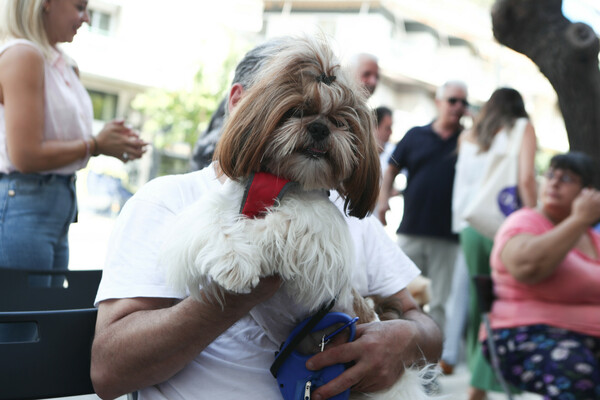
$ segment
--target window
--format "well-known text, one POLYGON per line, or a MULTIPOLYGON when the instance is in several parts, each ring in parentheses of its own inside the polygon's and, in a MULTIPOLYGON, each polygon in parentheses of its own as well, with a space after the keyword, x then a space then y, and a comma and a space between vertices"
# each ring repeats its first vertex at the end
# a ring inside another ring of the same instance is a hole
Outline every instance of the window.
POLYGON ((89 25, 89 30, 92 32, 108 36, 111 34, 112 16, 110 13, 102 11, 95 9, 88 9, 89 17, 90 20, 89 25))
POLYGON ((108 121, 114 119, 116 116, 117 104, 118 96, 114 94, 93 90, 87 89, 92 101, 94 120, 108 121))

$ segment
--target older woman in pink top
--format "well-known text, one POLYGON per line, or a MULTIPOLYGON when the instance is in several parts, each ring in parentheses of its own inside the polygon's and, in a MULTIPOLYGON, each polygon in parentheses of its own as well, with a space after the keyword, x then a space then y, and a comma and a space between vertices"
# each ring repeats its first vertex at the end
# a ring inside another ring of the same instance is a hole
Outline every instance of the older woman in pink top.
POLYGON ((90 157, 102 154, 115 157, 125 162, 143 156, 145 143, 121 121, 113 121, 107 124, 96 137, 92 132, 93 111, 90 98, 79 80, 77 69, 70 60, 58 47, 58 43, 71 42, 82 24, 89 21, 86 0, 4 0, 3 19, 0 23, 0 34, 4 40, 0 48, 0 266, 43 269, 66 269, 68 265, 68 229, 76 214, 74 172, 86 166, 90 157))
POLYGON ((600 399, 600 235, 591 228, 600 218, 600 192, 591 188, 594 161, 582 153, 572 152, 552 157, 541 194, 541 205, 536 209, 523 209, 512 214, 502 226, 496 236, 491 257, 492 274, 497 297, 490 316, 503 374, 509 382, 524 390, 541 394, 547 399, 600 399))

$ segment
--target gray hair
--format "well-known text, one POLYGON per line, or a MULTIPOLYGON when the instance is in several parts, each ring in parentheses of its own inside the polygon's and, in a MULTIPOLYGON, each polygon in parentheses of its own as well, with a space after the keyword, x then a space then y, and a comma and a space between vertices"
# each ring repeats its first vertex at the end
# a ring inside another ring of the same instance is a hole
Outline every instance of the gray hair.
MULTIPOLYGON (((270 58, 279 52, 280 49, 291 44, 293 39, 290 37, 279 37, 267 41, 259 45, 248 51, 236 67, 234 77, 231 85, 238 83, 246 90, 253 86, 254 81, 270 58)), ((210 164, 218 141, 221 135, 225 119, 229 112, 228 108, 229 92, 221 102, 218 108, 212 116, 208 126, 207 130, 202 133, 196 142, 190 163, 191 170, 197 170, 205 167, 210 164)))
POLYGON ((374 61, 372 62, 378 63, 378 59, 375 55, 368 53, 357 53, 350 57, 349 61, 348 62, 348 68, 355 70, 357 69, 361 62, 366 61, 374 61))
POLYGON ((282 48, 290 44, 292 39, 289 37, 280 37, 272 39, 261 44, 248 51, 239 63, 236 68, 232 84, 238 83, 241 84, 244 89, 250 88, 259 71, 261 71, 266 62, 282 48))
POLYGON ((463 90, 467 95, 468 93, 467 85, 462 81, 456 80, 452 80, 446 82, 437 88, 435 98, 439 100, 443 99, 447 89, 450 87, 458 88, 463 90))

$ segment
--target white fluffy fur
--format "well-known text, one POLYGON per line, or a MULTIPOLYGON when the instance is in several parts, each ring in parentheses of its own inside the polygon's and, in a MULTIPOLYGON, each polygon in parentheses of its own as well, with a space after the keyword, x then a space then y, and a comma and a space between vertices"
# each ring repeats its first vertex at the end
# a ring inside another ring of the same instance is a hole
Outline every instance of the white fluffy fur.
POLYGON ((168 267, 168 282, 183 294, 187 288, 194 298, 201 300, 200 288, 219 301, 221 296, 219 288, 238 293, 247 293, 258 284, 260 277, 278 274, 282 277, 284 288, 297 303, 303 305, 307 314, 315 311, 336 297, 346 306, 339 306, 349 312, 350 284, 353 248, 346 222, 340 212, 323 191, 304 191, 298 188, 291 188, 281 203, 263 218, 251 219, 240 215, 239 211, 244 189, 242 184, 228 180, 219 191, 208 193, 178 216, 171 235, 163 250, 162 259, 168 267))
POLYGON ((421 400, 442 399, 445 397, 439 396, 434 396, 427 394, 424 388, 424 384, 432 381, 439 373, 435 369, 436 365, 431 365, 424 368, 407 368, 401 378, 394 385, 387 389, 379 392, 369 393, 351 392, 350 400, 421 400))

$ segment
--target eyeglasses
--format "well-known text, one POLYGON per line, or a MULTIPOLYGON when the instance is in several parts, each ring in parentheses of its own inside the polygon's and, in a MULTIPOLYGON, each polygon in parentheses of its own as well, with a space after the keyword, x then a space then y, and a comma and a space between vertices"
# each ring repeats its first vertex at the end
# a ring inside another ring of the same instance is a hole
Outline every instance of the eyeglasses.
POLYGON ((465 107, 469 107, 469 103, 466 99, 462 98, 452 97, 450 97, 445 100, 451 105, 454 105, 459 102, 465 107))
POLYGON ((553 180, 555 177, 559 183, 568 184, 579 183, 581 178, 571 173, 567 172, 563 170, 553 169, 549 169, 543 176, 549 181, 553 180))

